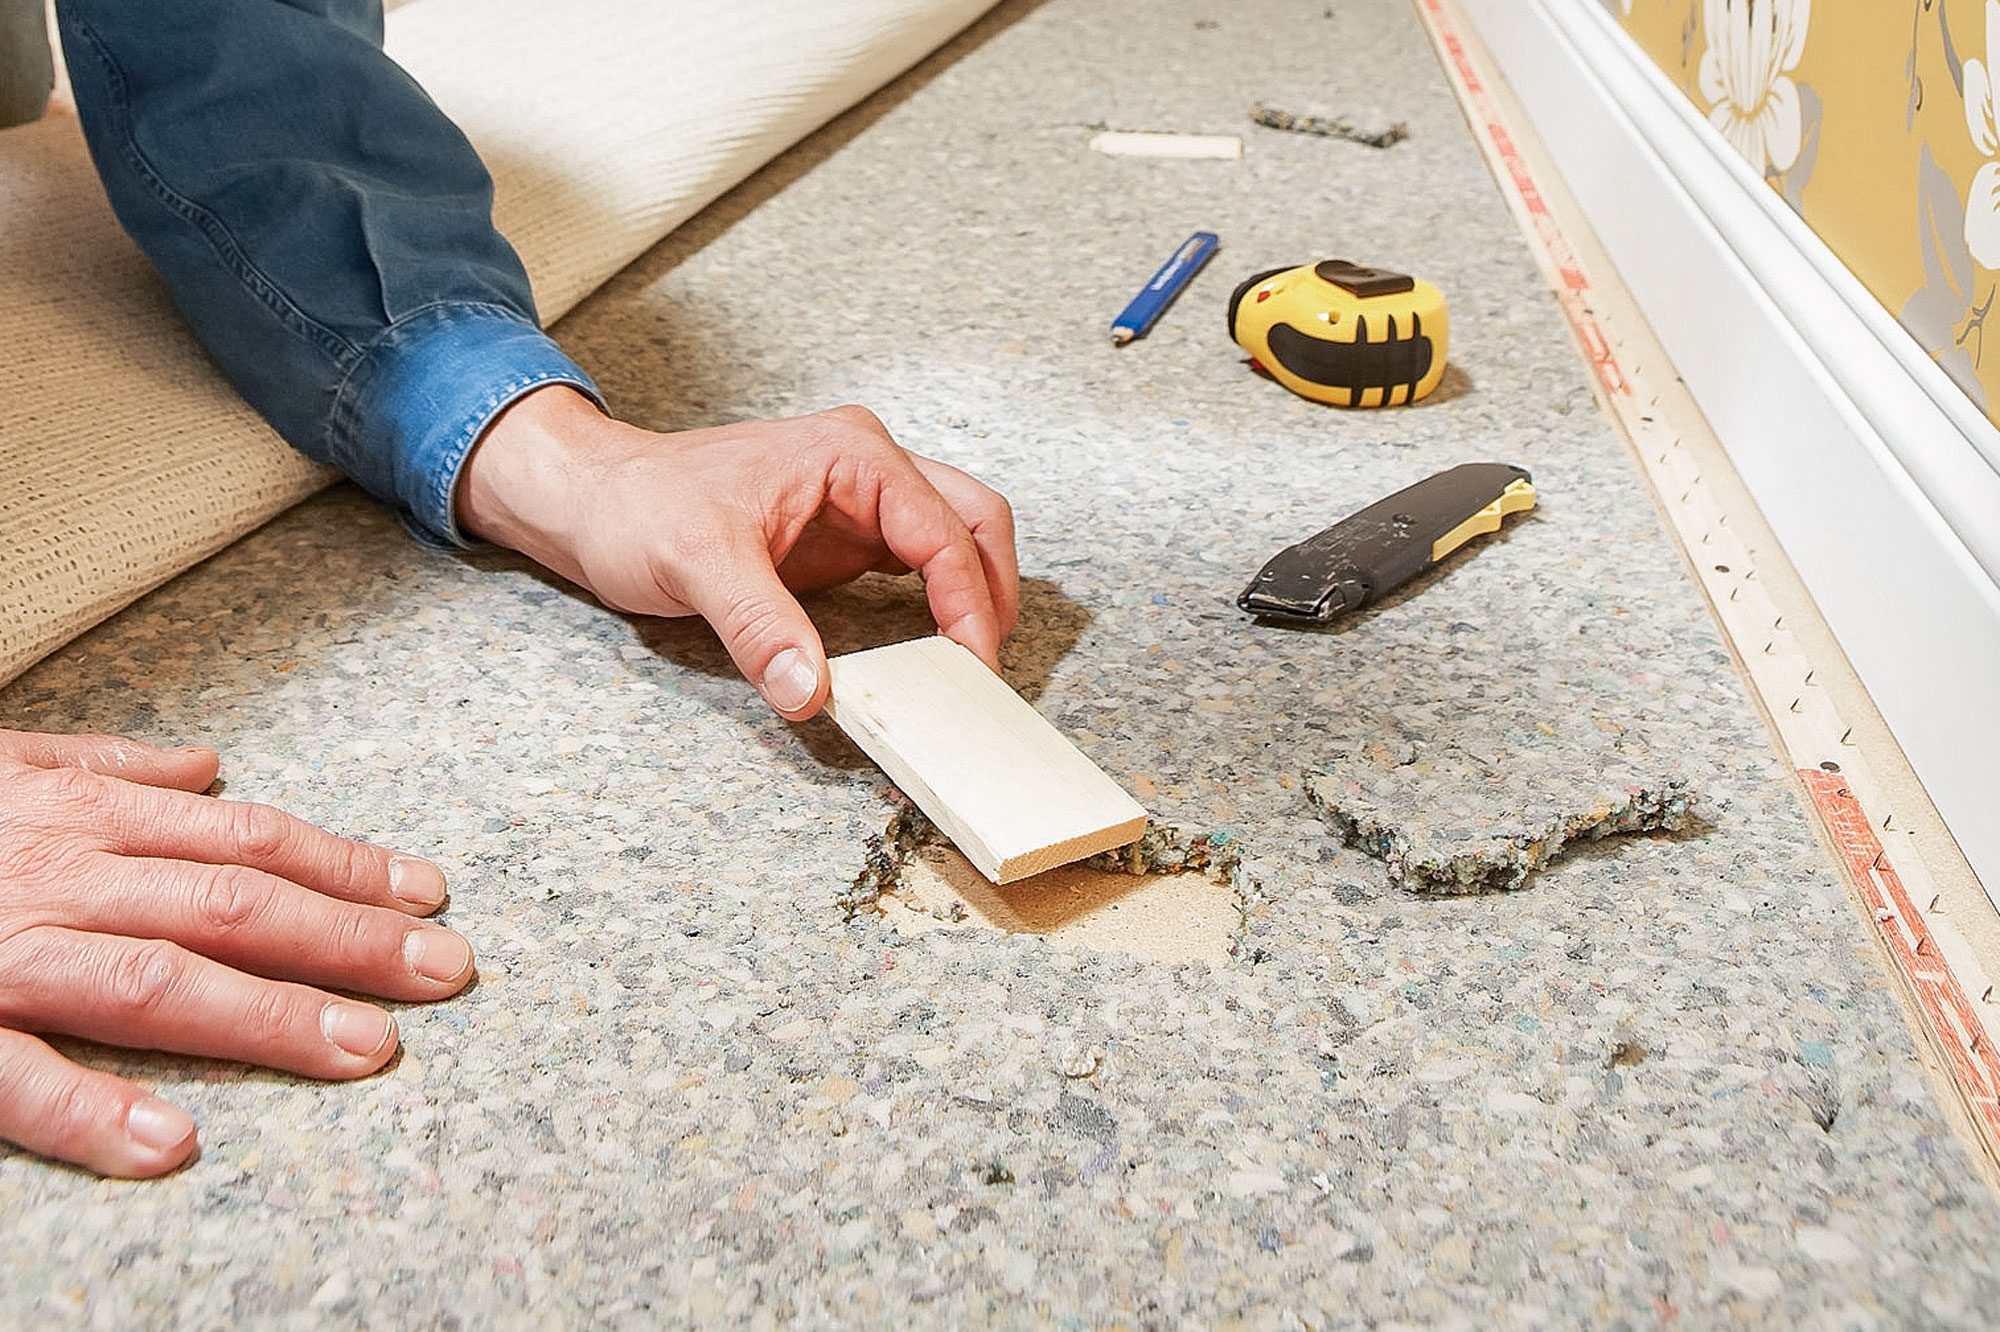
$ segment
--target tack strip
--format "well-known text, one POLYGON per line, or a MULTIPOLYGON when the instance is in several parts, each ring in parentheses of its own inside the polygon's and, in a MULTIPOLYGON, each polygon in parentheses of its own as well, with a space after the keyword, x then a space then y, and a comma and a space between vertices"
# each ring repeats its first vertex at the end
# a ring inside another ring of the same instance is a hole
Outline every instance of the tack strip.
MULTIPOLYGON (((1587 269, 1563 225, 1588 238, 1588 226, 1553 172, 1549 193, 1540 188, 1521 145, 1536 143, 1530 123, 1496 75, 1453 0, 1413 0, 1480 145, 1594 373, 1601 403, 1616 421, 1730 644, 1780 750, 1793 768, 1856 899, 1874 926, 1890 967, 1942 1062, 1990 1164, 2000 1164, 2000 1013, 1992 976, 1963 934, 1951 925, 1914 837, 1900 836, 1891 804, 1827 691, 1815 684, 1815 668, 1757 575, 1754 553, 1728 525, 1728 508, 1702 478, 1702 468, 1728 465, 1704 418, 1605 258, 1595 252, 1587 269), (1884 834, 1895 842, 1893 859, 1883 844, 1884 834)), ((1956 856, 1956 848, 1933 848, 1933 853, 1956 856)))
POLYGON ((1420 13, 1445 63, 1448 75, 1510 204, 1537 244, 1537 260, 1553 283, 1554 293, 1605 393, 1629 398, 1632 390, 1589 303, 1591 285, 1563 229, 1555 219, 1470 57, 1457 25, 1436 0, 1419 0, 1420 13))
POLYGON ((1937 948, 1900 874, 1884 852, 1868 816, 1843 775, 1802 768, 1801 774, 1890 952, 1933 1026, 1950 1029, 1951 1039, 1939 1041, 1957 1084, 1988 1135, 2000 1134, 2000 1062, 1971 1002, 1937 948))

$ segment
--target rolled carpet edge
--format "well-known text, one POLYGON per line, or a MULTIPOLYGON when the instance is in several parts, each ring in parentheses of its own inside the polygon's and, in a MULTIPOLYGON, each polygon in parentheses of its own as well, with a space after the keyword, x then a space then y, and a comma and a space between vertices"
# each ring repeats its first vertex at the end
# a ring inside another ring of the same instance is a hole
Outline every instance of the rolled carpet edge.
MULTIPOLYGON (((160 284, 109 213, 73 116, 62 111, 0 135, 0 337, 13 351, 0 368, 0 685, 112 615, 331 483, 336 475, 293 452, 239 399, 179 322, 160 284)), ((661 7, 634 0, 585 0, 557 7, 535 0, 414 0, 388 15, 388 48, 466 132, 495 175, 495 221, 523 255, 545 322, 553 323, 636 257, 786 149, 909 69, 991 7, 993 0, 715 0, 661 7), (662 77, 689 53, 679 80, 662 77)))

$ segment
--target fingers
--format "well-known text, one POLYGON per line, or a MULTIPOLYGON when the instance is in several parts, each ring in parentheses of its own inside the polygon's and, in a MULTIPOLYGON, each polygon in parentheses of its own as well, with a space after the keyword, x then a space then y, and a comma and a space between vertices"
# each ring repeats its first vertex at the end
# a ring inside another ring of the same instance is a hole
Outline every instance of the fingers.
POLYGON ((62 923, 101 934, 169 940, 245 972, 403 1000, 430 1001, 454 994, 472 979, 473 959, 469 944, 455 932, 385 908, 338 901, 275 876, 242 866, 98 855, 77 864, 77 886, 62 923))
POLYGON ((942 633, 969 648, 989 666, 998 671, 998 648, 1005 633, 989 582, 984 556, 967 528, 933 487, 911 468, 910 484, 885 486, 880 502, 883 539, 895 557, 922 575, 932 616, 942 633))
POLYGON ((508 423, 535 419, 518 408, 501 420, 472 458, 462 504, 474 528, 585 584, 608 605, 643 614, 700 614, 715 628, 738 667, 780 714, 798 721, 821 710, 828 690, 824 646, 786 584, 819 587, 874 569, 915 569, 923 575, 933 616, 941 630, 996 667, 999 644, 1019 613, 1011 515, 998 495, 941 463, 920 468, 867 410, 849 407, 790 420, 749 422, 662 436, 595 415, 516 430, 508 423))
POLYGON ((874 515, 884 545, 895 558, 923 576, 931 612, 941 632, 966 646, 997 671, 1002 628, 981 552, 965 522, 908 453, 896 445, 879 419, 865 409, 849 406, 822 414, 842 435, 833 441, 838 471, 843 455, 853 473, 872 474, 874 515))
POLYGON ((371 1005, 334 997, 309 987, 251 977, 170 942, 119 937, 39 926, 8 939, 0 966, 0 1027, 67 1034, 116 1045, 235 1060, 321 1078, 346 1079, 374 1072, 387 1062, 397 1046, 396 1025, 388 1013, 371 1005))
POLYGON ((196 1145, 195 1123, 188 1114, 119 1077, 77 1065, 35 1037, 0 1029, 0 1138, 42 1156, 68 1162, 107 1176, 134 1178, 158 1176, 184 1163, 196 1145))
POLYGON ((84 823, 78 830, 116 854, 248 867, 334 897, 424 915, 439 909, 447 897, 443 873, 429 862, 337 836, 269 806, 104 782, 79 794, 82 807, 69 816, 84 823))
POLYGON ((959 469, 913 453, 910 459, 945 499, 968 528, 978 549, 1003 640, 1012 633, 1020 615, 1019 576, 1013 509, 1000 494, 959 469))
POLYGON ((194 792, 204 791, 216 781, 220 761, 214 750, 195 746, 170 751, 121 737, 101 735, 62 735, 0 730, 0 755, 39 768, 78 768, 135 783, 194 792))
POLYGON ((817 713, 825 703, 828 679, 824 647, 813 624, 777 572, 762 533, 746 527, 706 541, 694 537, 682 541, 677 550, 668 591, 709 621, 744 677, 756 685, 773 708, 789 720, 803 720, 817 713))

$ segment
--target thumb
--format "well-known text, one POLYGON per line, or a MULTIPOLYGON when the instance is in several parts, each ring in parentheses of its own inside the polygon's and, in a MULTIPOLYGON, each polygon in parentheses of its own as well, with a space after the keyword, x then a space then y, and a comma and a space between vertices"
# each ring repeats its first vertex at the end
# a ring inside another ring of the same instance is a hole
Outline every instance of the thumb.
POLYGON ((733 547, 719 569, 687 580, 680 597, 711 624, 744 677, 756 686, 769 704, 786 719, 800 722, 816 714, 825 704, 829 679, 824 647, 809 617, 780 578, 763 543, 748 540, 733 547))
POLYGON ((219 770, 219 756, 211 749, 196 747, 168 750, 121 737, 102 735, 64 735, 0 730, 0 756, 37 768, 76 768, 137 783, 195 792, 204 791, 214 783, 219 770))

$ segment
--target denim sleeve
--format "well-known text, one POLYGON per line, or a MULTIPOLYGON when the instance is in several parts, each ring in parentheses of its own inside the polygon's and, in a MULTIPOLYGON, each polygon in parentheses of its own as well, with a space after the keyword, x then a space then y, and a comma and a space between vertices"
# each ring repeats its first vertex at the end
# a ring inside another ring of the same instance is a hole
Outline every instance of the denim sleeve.
POLYGON ((523 265, 491 223, 492 181, 467 139, 383 50, 381 0, 58 0, 58 24, 88 145, 118 217, 164 279, 182 315, 236 388, 285 438, 309 456, 332 464, 399 510, 419 536, 463 546, 452 512, 456 479, 475 442, 504 407, 533 388, 562 382, 599 399, 592 380, 540 330, 523 265))

